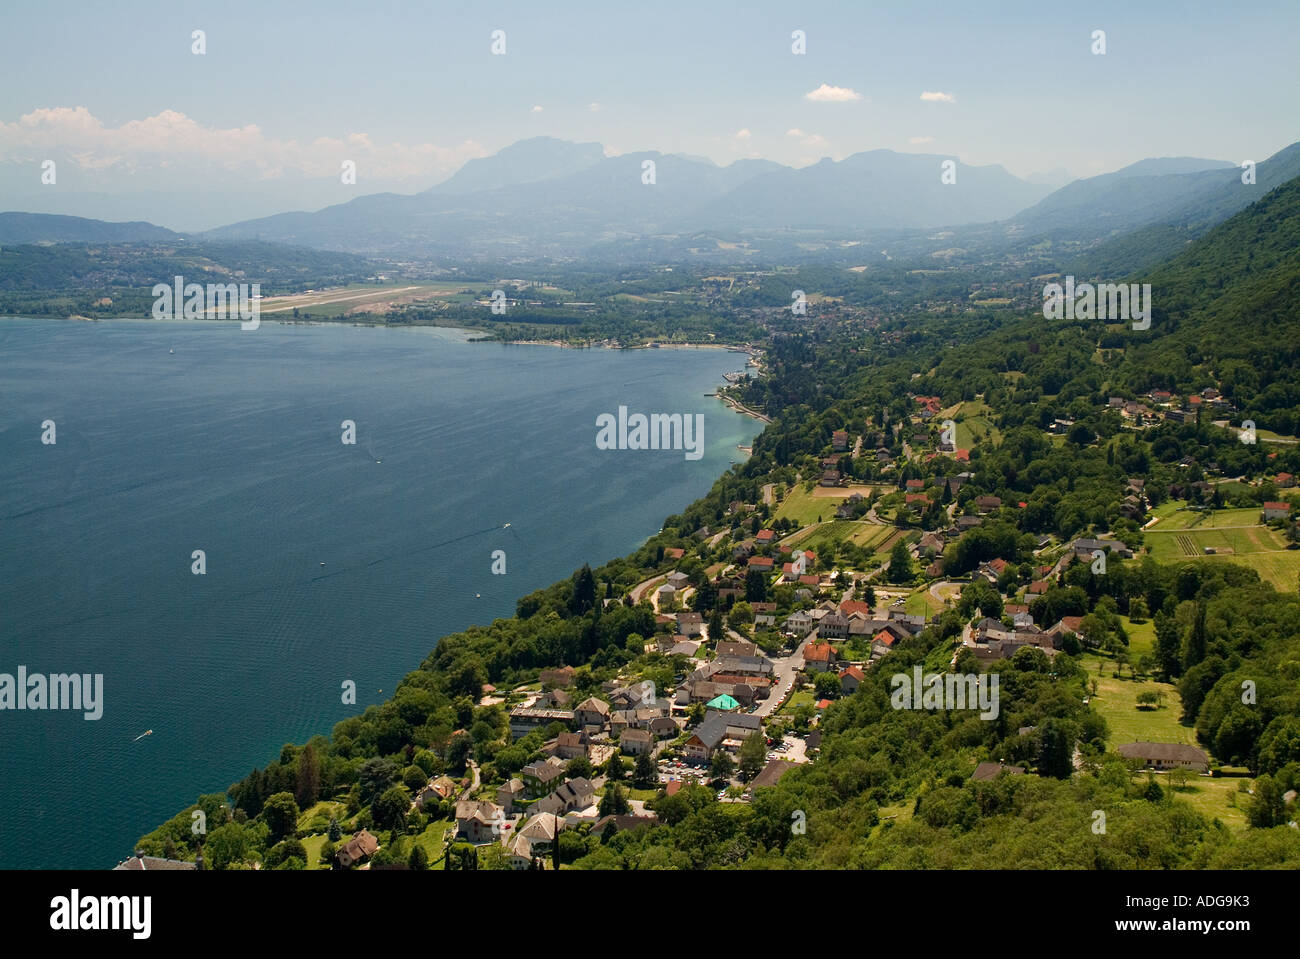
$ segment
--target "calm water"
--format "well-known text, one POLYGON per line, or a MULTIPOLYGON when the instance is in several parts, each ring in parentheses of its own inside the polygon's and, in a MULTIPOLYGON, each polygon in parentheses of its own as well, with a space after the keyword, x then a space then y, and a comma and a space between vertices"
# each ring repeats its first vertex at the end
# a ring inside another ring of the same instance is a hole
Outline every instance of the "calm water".
POLYGON ((453 332, 263 325, 243 333, 234 324, 40 321, 0 319, 0 673, 103 673, 105 712, 97 722, 71 712, 0 711, 0 867, 109 867, 130 854, 134 840, 205 792, 217 791, 277 756, 283 742, 300 742, 386 696, 444 634, 513 613, 515 598, 592 563, 627 553, 708 488, 756 433, 758 425, 706 397, 743 358, 723 351, 582 351, 467 343, 453 332), (595 418, 622 403, 636 412, 704 412, 706 453, 698 462, 673 452, 597 451, 595 418), (340 682, 357 682, 357 706, 340 703, 340 682), (490 575, 494 549, 507 551, 507 575, 490 575), (357 423, 356 446, 339 441, 345 418, 357 423), (41 423, 55 420, 57 444, 41 445, 41 423), (206 551, 206 575, 190 573, 195 549, 206 551))

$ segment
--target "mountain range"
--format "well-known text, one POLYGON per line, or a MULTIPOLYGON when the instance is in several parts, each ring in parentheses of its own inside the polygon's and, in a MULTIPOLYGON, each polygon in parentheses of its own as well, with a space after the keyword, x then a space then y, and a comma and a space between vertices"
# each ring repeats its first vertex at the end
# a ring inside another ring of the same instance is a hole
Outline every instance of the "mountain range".
MULTIPOLYGON (((653 152, 606 156, 602 145, 539 137, 517 142, 492 156, 470 160, 446 181, 418 194, 375 193, 313 212, 284 213, 230 224, 193 236, 208 241, 256 240, 357 254, 450 257, 598 257, 603 254, 740 247, 737 257, 749 256, 773 236, 788 249, 803 243, 910 235, 915 240, 938 228, 984 232, 1021 245, 1039 238, 1068 240, 1085 248, 1083 266, 1138 268, 1175 254, 1182 245, 1300 173, 1300 142, 1257 164, 1254 184, 1245 183, 1241 167, 1224 161, 1186 157, 1148 158, 1110 174, 1072 181, 1054 191, 1045 178, 1021 180, 999 166, 971 166, 941 155, 874 150, 795 169, 762 159, 741 159, 723 168, 703 158, 653 152)), ((0 243, 143 242, 174 239, 179 235, 145 223, 106 223, 72 217, 0 213, 0 243)), ((939 234, 931 245, 961 245, 939 234)))

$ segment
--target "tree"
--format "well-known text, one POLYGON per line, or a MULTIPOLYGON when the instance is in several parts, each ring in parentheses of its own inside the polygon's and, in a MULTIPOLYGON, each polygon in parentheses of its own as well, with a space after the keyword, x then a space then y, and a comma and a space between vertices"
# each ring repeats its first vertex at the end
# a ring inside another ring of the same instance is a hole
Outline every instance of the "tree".
POLYGON ((417 843, 412 850, 408 861, 408 865, 411 870, 418 871, 423 871, 427 870, 429 866, 428 855, 422 846, 417 843))
POLYGON ((293 837, 276 844, 266 853, 262 867, 271 869, 286 868, 294 868, 290 863, 296 860, 299 864, 296 868, 303 869, 308 857, 306 850, 302 842, 293 837))
POLYGON ((1068 779, 1073 771, 1072 759, 1074 738, 1072 727, 1068 722, 1053 717, 1047 719, 1042 725, 1040 735, 1040 749, 1038 764, 1040 774, 1060 779, 1068 779))
POLYGON ((635 760, 633 775, 633 784, 639 788, 650 788, 657 781, 657 770, 653 760, 648 752, 642 752, 635 760))
POLYGON ((1249 823, 1253 828, 1268 828, 1285 824, 1287 820, 1282 786, 1271 776, 1266 774, 1258 777, 1254 784, 1254 795, 1246 810, 1249 823))
POLYGON ((601 816, 612 815, 626 815, 630 809, 626 794, 620 785, 612 783, 607 785, 606 790, 599 804, 598 811, 601 816))
POLYGON ((393 786, 376 799, 372 805, 372 814, 376 826, 382 829, 399 830, 405 828, 407 815, 410 807, 410 797, 404 786, 393 786))
POLYGON ((269 839, 273 844, 296 832, 299 809, 293 795, 288 792, 280 792, 269 797, 264 806, 260 817, 266 824, 269 830, 269 839))
POLYGON ((767 580, 764 574, 756 569, 749 569, 746 574, 745 581, 745 600, 751 603, 766 601, 767 593, 767 580))
POLYGON ((729 779, 734 771, 734 762, 725 749, 719 748, 714 750, 710 763, 710 770, 714 779, 729 779))
POLYGON ((320 760, 313 745, 309 742, 299 754, 297 766, 295 798, 300 808, 307 809, 316 803, 320 788, 320 760))
POLYGON ((1168 679, 1176 678, 1182 673, 1179 634, 1176 620, 1159 609, 1154 616, 1154 625, 1156 636, 1156 644, 1155 655, 1157 668, 1168 679))
POLYGON ((593 767, 589 759, 585 756, 577 756, 570 760, 566 766, 565 773, 568 778, 582 777, 590 779, 593 775, 594 771, 593 767))
POLYGON ((205 861, 212 869, 223 870, 234 864, 245 860, 253 845, 253 840, 247 827, 236 823, 228 823, 208 833, 204 846, 205 861))
POLYGON ((741 746, 739 766, 742 778, 749 780, 754 778, 764 768, 767 753, 765 736, 757 730, 746 737, 741 746))
POLYGON ((335 817, 331 817, 328 829, 328 842, 335 843, 341 839, 342 831, 335 817))
POLYGON ((594 575, 589 565, 585 563, 582 568, 574 577, 574 587, 570 603, 570 611, 576 615, 581 615, 592 609, 596 602, 596 592, 594 575))
POLYGON ((899 539, 891 551, 888 572, 889 581, 896 584, 910 584, 914 578, 914 572, 910 555, 903 540, 899 539))
POLYGON ((814 687, 816 694, 819 698, 836 698, 841 691, 841 684, 837 675, 830 671, 823 671, 816 674, 814 682, 814 687))
POLYGON ((624 761, 619 753, 615 752, 608 761, 606 767, 606 777, 608 782, 619 782, 624 778, 625 772, 625 765, 624 761))

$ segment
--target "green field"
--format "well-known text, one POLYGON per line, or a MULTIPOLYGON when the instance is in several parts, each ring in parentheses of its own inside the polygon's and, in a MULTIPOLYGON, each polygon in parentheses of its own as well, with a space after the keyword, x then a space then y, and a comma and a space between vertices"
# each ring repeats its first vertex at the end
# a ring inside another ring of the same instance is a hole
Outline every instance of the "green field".
POLYGON ((802 484, 796 486, 787 494, 774 514, 774 518, 794 520, 800 526, 807 526, 819 522, 819 517, 824 521, 835 520, 835 509, 850 495, 856 492, 866 496, 872 492, 873 487, 859 486, 842 488, 814 487, 812 491, 805 491, 802 484))
POLYGON ((1259 525, 1261 511, 1257 508, 1224 509, 1211 511, 1204 511, 1168 509, 1170 504, 1163 504, 1153 513, 1162 517, 1160 522, 1149 528, 1149 533, 1177 530, 1194 529, 1201 530, 1228 527, 1237 527, 1259 525))
POLYGON ((789 542, 802 548, 821 551, 829 544, 837 544, 849 540, 859 546, 870 549, 877 553, 886 552, 892 545, 893 535, 899 531, 893 527, 873 524, 862 521, 831 520, 792 535, 789 542))
POLYGON ((1145 546, 1159 563, 1190 559, 1236 562, 1256 570, 1262 578, 1281 591, 1296 591, 1300 572, 1300 550, 1288 550, 1282 536, 1271 528, 1258 524, 1259 511, 1254 509, 1219 510, 1213 514, 1177 512, 1145 532, 1145 546), (1206 548, 1214 549, 1214 554, 1206 554, 1206 548), (1196 517, 1203 521, 1194 523, 1196 517))
POLYGON ((988 417, 989 408, 981 398, 960 404, 956 409, 957 415, 951 417, 956 420, 957 434, 957 447, 961 449, 970 449, 979 444, 988 444, 997 445, 1001 439, 1001 433, 988 417))
MULTIPOLYGON (((1131 674, 1126 670, 1122 679, 1114 679, 1115 661, 1093 654, 1085 654, 1080 661, 1085 670, 1087 681, 1097 680, 1098 691, 1089 704, 1106 719, 1109 729, 1108 745, 1113 748, 1123 744, 1139 741, 1165 742, 1196 745, 1194 729, 1180 725, 1181 702, 1175 685, 1149 680, 1140 682, 1130 679, 1131 674), (1138 709, 1137 696, 1148 689, 1163 694, 1163 700, 1158 709, 1138 709), (1103 668, 1098 672, 1099 662, 1103 668)), ((1130 646, 1130 657, 1135 661, 1138 655, 1138 647, 1130 646)))

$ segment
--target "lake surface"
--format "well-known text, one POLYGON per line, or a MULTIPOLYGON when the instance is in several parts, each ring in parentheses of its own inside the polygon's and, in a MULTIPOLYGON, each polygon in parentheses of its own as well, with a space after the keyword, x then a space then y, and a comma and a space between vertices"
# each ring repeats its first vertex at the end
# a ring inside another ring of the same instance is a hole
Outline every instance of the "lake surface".
POLYGON ((745 357, 720 350, 578 351, 469 342, 456 331, 263 324, 246 333, 232 323, 86 322, 0 319, 0 673, 103 673, 105 709, 97 722, 68 711, 0 711, 0 867, 108 868, 130 855, 134 841, 205 792, 216 792, 277 756, 283 743, 303 741, 386 697, 447 633, 513 613, 516 597, 633 549, 714 483, 762 425, 707 397, 745 357), (705 456, 689 461, 682 452, 596 449, 597 415, 630 411, 704 414, 705 456), (356 681, 357 706, 341 704, 341 682, 356 681), (506 551, 507 575, 491 574, 492 550, 506 551), (356 422, 356 445, 341 443, 343 420, 356 422), (191 572, 194 550, 205 551, 206 573, 191 572), (40 442, 45 420, 55 422, 55 444, 40 442))

